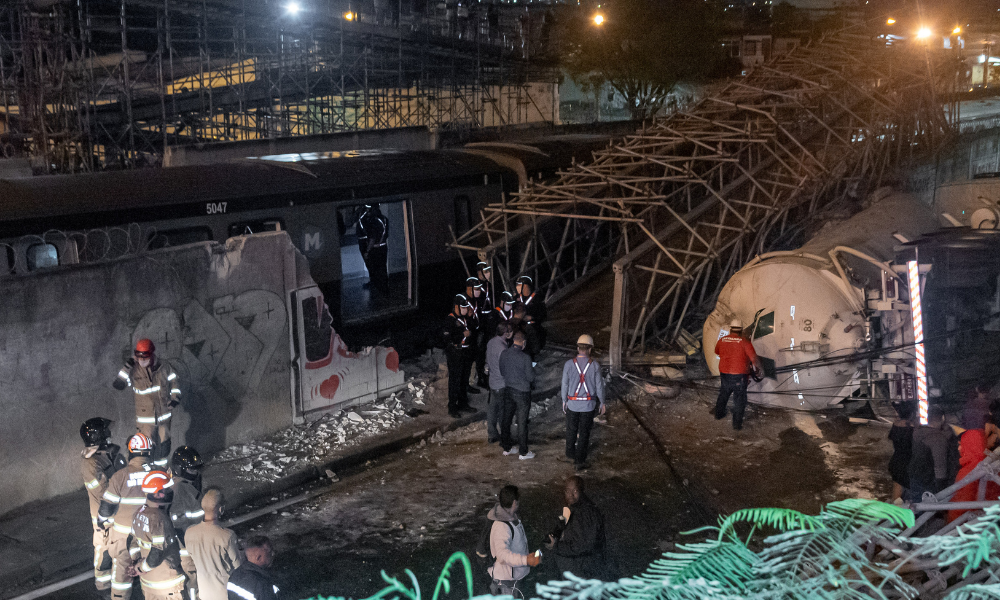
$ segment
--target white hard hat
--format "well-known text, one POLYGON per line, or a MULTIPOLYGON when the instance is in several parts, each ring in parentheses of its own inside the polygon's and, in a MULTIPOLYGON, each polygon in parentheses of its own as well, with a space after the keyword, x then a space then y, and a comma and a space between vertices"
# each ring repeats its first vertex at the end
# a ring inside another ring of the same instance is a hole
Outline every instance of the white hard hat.
POLYGON ((578 338, 577 345, 585 345, 594 346, 594 341, 591 336, 587 334, 583 334, 578 338))
POLYGON ((739 318, 735 317, 731 320, 730 324, 730 328, 742 328, 743 326, 742 322, 739 318))

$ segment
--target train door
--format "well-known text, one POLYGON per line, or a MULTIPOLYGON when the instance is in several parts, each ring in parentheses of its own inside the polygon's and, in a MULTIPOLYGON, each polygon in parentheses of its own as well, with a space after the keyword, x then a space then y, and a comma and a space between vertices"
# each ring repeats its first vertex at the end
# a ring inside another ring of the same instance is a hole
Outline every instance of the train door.
POLYGON ((341 274, 341 316, 345 323, 361 321, 415 307, 415 260, 413 246, 411 209, 408 201, 395 201, 343 207, 339 209, 341 274))
POLYGON ((291 335, 294 377, 293 381, 294 415, 297 422, 312 413, 335 407, 361 403, 375 399, 380 392, 390 392, 404 385, 403 373, 399 366, 399 358, 395 349, 378 346, 358 353, 348 351, 347 346, 333 328, 331 315, 318 286, 310 286, 291 292, 293 320, 291 335))

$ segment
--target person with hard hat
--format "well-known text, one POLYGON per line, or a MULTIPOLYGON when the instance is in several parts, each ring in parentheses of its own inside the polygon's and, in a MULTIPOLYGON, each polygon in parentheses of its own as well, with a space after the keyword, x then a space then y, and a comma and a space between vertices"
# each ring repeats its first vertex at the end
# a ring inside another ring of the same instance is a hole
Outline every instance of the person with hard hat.
POLYGON ((94 562, 95 585, 98 590, 106 590, 111 588, 111 557, 108 550, 109 529, 99 524, 98 513, 102 498, 111 478, 116 471, 125 466, 124 458, 119 454, 120 447, 111 443, 110 420, 98 416, 87 420, 81 425, 80 434, 85 446, 82 456, 81 470, 89 499, 91 518, 93 528, 94 562))
POLYGON ((718 340, 715 347, 715 354, 720 357, 719 367, 721 383, 720 390, 714 412, 715 419, 720 420, 726 417, 726 409, 730 396, 734 395, 733 418, 733 430, 742 430, 745 409, 747 401, 747 386, 751 369, 757 372, 761 371, 760 362, 751 342, 743 336, 743 327, 740 319, 735 318, 731 321, 729 333, 718 340))
MULTIPOLYGON (((172 477, 164 471, 152 471, 144 478, 141 488, 145 495, 145 501, 133 517, 131 551, 137 555, 134 570, 137 571, 145 600, 182 600, 186 577, 182 571, 179 540, 167 511, 174 498, 172 477)), ((193 594, 188 597, 195 600, 197 595, 193 594)))
POLYGON ((448 414, 454 418, 460 417, 462 411, 475 412, 470 405, 468 395, 468 384, 471 373, 471 360, 472 328, 469 324, 473 308, 466 296, 459 294, 454 297, 453 311, 447 317, 442 334, 448 370, 448 414))
POLYGON ((204 494, 201 505, 204 512, 204 521, 191 527, 185 535, 185 545, 193 560, 198 574, 198 600, 228 600, 226 586, 231 574, 241 565, 243 559, 235 532, 220 525, 224 509, 224 497, 221 491, 209 488, 204 494))
POLYGON ((389 293, 389 283, 387 269, 387 253, 388 223, 387 219, 381 212, 378 204, 365 204, 363 212, 359 218, 357 231, 359 247, 367 270, 368 270, 370 287, 385 294, 389 293))
POLYGON ((179 404, 181 396, 180 383, 177 374, 170 365, 159 362, 155 353, 155 346, 151 340, 144 338, 135 343, 134 358, 129 358, 119 372, 113 384, 114 389, 123 390, 129 385, 132 389, 135 401, 137 430, 154 442, 152 459, 155 466, 165 468, 171 452, 171 440, 170 429, 173 409, 179 404))
POLYGON ((590 434, 596 414, 605 414, 606 410, 604 381, 601 375, 601 367, 591 356, 594 345, 593 337, 585 333, 577 339, 577 356, 564 364, 561 387, 561 394, 563 411, 566 416, 566 443, 565 454, 556 458, 562 461, 574 463, 576 470, 582 470, 588 467, 587 461, 590 434))
POLYGON ((149 463, 152 444, 148 437, 140 432, 130 438, 128 443, 129 461, 125 468, 114 473, 102 498, 98 513, 99 524, 103 526, 110 523, 111 529, 108 540, 108 551, 112 561, 111 598, 115 600, 128 600, 131 596, 133 578, 132 569, 134 557, 129 548, 129 539, 132 532, 133 517, 146 500, 142 487, 145 478, 151 470, 149 463))
POLYGON ((181 567, 186 577, 185 588, 187 595, 193 599, 197 594, 198 584, 195 564, 186 547, 186 531, 203 520, 205 514, 201 506, 202 477, 201 473, 204 463, 198 452, 190 446, 182 446, 173 452, 171 463, 173 501, 169 508, 170 519, 177 535, 180 546, 181 567))

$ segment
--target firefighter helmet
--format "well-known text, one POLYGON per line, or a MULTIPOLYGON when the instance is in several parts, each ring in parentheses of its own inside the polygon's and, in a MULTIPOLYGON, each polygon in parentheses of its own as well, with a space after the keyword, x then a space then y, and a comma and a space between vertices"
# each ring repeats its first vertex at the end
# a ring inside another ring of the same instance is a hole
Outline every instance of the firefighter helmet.
POLYGON ((151 340, 147 338, 142 338, 136 343, 135 352, 136 357, 147 358, 155 352, 155 346, 151 340))
POLYGON ((141 488, 146 495, 147 499, 161 503, 170 503, 173 498, 173 490, 171 489, 173 482, 169 474, 163 471, 156 470, 147 474, 143 480, 141 488))
POLYGON ((100 446, 106 443, 111 436, 109 427, 112 421, 101 417, 94 417, 84 422, 80 428, 80 434, 82 439, 86 446, 100 446))
POLYGON ((190 479, 196 477, 198 470, 204 467, 204 463, 198 452, 193 448, 189 446, 181 446, 173 453, 171 461, 171 470, 175 476, 181 476, 190 479))
POLYGON ((461 307, 472 307, 468 299, 465 295, 461 294, 456 294, 454 298, 454 305, 461 307))
POLYGON ((501 293, 501 302, 504 304, 513 304, 514 300, 513 296, 509 291, 505 291, 501 293))
POLYGON ((466 282, 466 286, 473 288, 479 287, 477 288, 482 288, 483 286, 482 282, 476 277, 468 277, 466 282))
POLYGON ((152 449, 152 442, 144 433, 137 433, 130 438, 128 444, 128 449, 130 454, 148 456, 152 449))
POLYGON ((531 277, 527 275, 522 275, 517 278, 515 284, 526 284, 530 286, 534 285, 531 277))

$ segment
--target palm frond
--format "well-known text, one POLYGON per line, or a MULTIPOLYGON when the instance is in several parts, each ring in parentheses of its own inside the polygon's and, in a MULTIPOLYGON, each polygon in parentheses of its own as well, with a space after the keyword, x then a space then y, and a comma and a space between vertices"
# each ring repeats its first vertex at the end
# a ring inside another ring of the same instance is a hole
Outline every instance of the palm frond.
POLYGON ((847 499, 827 504, 818 518, 830 525, 835 523, 839 526, 856 528, 866 524, 874 522, 887 521, 897 528, 904 529, 913 525, 915 521, 914 513, 906 508, 874 500, 860 499, 847 499))
POLYGON ((982 585, 976 584, 972 584, 953 591, 943 598, 943 600, 1000 600, 1000 584, 988 584, 982 585))
POLYGON ((754 565, 757 559, 756 555, 742 544, 717 540, 709 540, 705 542, 677 545, 681 552, 669 552, 653 562, 637 580, 646 585, 657 587, 667 584, 676 585, 689 581, 702 579, 719 584, 722 589, 737 592, 745 589, 747 581, 752 577, 754 565))
POLYGON ((784 532, 795 529, 804 530, 816 530, 824 526, 820 519, 791 509, 779 508, 751 508, 737 511, 720 521, 718 536, 720 540, 726 535, 732 533, 733 528, 739 523, 748 523, 756 527, 762 527, 766 526, 784 532))
POLYGON ((941 568, 958 564, 965 564, 961 577, 965 577, 971 572, 980 568, 985 564, 994 565, 1000 564, 1000 558, 996 551, 1000 546, 1000 506, 991 506, 984 509, 985 514, 977 519, 956 528, 954 535, 935 535, 922 538, 912 538, 907 541, 919 549, 913 556, 924 556, 937 559, 941 568))

